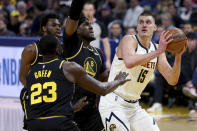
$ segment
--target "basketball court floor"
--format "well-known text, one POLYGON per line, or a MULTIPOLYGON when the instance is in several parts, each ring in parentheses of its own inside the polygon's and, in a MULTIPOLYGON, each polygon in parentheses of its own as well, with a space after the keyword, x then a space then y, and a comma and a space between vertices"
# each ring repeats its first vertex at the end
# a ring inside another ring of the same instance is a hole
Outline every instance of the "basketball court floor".
MULTIPOLYGON (((157 122, 159 127, 161 131, 197 131, 197 114, 189 114, 189 109, 188 111, 187 107, 178 106, 174 106, 171 108, 163 107, 163 111, 162 112, 150 113, 149 114, 154 117, 157 122)), ((145 108, 147 109, 146 105, 145 108)))

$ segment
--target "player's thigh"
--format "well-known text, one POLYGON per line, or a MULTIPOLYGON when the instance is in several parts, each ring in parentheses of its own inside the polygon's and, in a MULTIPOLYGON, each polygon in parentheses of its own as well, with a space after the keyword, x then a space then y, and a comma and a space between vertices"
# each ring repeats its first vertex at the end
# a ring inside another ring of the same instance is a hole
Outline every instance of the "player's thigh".
POLYGON ((118 109, 112 109, 114 110, 109 109, 107 112, 107 110, 103 111, 105 110, 100 110, 102 121, 104 126, 106 130, 107 131, 130 131, 130 125, 129 120, 125 113, 121 112, 123 111, 118 111, 118 109))
POLYGON ((144 109, 142 109, 138 110, 135 114, 134 117, 131 117, 131 122, 130 120, 131 125, 131 129, 133 129, 133 131, 160 131, 156 122, 144 109))

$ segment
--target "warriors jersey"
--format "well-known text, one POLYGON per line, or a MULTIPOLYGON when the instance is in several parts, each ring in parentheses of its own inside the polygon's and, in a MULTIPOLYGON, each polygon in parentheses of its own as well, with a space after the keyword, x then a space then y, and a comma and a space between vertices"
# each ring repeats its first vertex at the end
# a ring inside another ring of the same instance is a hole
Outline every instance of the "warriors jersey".
MULTIPOLYGON (((65 33, 64 34, 64 47, 63 45, 64 53, 64 58, 69 61, 75 62, 82 66, 88 74, 96 79, 98 79, 99 75, 105 71, 104 61, 101 53, 100 50, 94 47, 90 46, 86 46, 83 41, 79 38, 76 32, 73 35, 68 38, 67 37, 65 33)), ((73 103, 74 103, 81 98, 85 96, 87 96, 87 101, 88 99, 89 104, 82 109, 88 108, 95 107, 96 99, 96 94, 90 92, 86 90, 81 88, 77 85, 76 84, 74 99, 73 98, 73 103)))
MULTIPOLYGON (((142 92, 148 83, 152 78, 154 71, 156 67, 157 62, 157 58, 152 59, 152 60, 141 65, 136 66, 132 68, 127 68, 125 65, 123 60, 117 57, 117 55, 115 55, 110 72, 110 73, 108 81, 113 81, 116 75, 121 71, 129 73, 129 77, 128 75, 127 78, 130 79, 132 80, 128 82, 116 89, 114 92, 115 93, 120 96, 126 99, 131 100, 136 100, 140 99, 140 96, 142 92)), ((145 48, 140 42, 137 37, 138 36, 132 35, 136 40, 137 42, 136 54, 146 54, 156 50, 156 46, 154 43, 150 42, 149 47, 149 49, 145 48)))
POLYGON ((36 57, 32 64, 30 65, 32 66, 38 63, 38 61, 42 61, 42 55, 40 54, 39 41, 36 41, 32 44, 35 46, 36 52, 36 57))
MULTIPOLYGON (((84 46, 83 41, 79 50, 73 57, 70 57, 66 59, 69 61, 73 61, 77 63, 83 67, 88 74, 96 79, 98 79, 99 75, 103 72, 104 72, 103 61, 101 54, 98 49, 94 48, 96 47, 88 46, 90 47, 84 46)), ((89 103, 85 108, 90 108, 95 107, 96 99, 96 95, 94 93, 87 91, 84 89, 79 87, 79 85, 76 85, 74 99, 73 98, 73 103, 74 103, 78 100, 84 96, 87 96, 87 101, 88 99, 89 103)))
POLYGON ((39 63, 31 67, 31 69, 27 77, 27 88, 29 96, 29 105, 30 107, 26 117, 27 117, 28 120, 35 119, 51 118, 56 117, 67 117, 72 116, 73 112, 73 108, 71 102, 72 97, 74 92, 73 84, 66 79, 62 70, 62 65, 64 61, 57 59, 52 60, 52 61, 44 63, 39 63))

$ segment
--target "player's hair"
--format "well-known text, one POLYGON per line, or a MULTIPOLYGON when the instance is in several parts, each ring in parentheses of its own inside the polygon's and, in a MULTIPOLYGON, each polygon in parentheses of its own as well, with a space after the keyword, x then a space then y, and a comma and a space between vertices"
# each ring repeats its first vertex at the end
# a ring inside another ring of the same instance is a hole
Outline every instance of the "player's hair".
POLYGON ((40 40, 39 43, 40 53, 43 55, 50 55, 55 53, 56 51, 57 46, 59 42, 57 38, 53 35, 45 35, 47 36, 43 36, 40 40))
POLYGON ((57 14, 53 13, 50 13, 45 15, 41 18, 40 27, 42 31, 42 27, 45 26, 46 26, 46 25, 50 18, 51 19, 56 19, 60 20, 59 16, 57 14))
POLYGON ((86 21, 90 21, 82 14, 81 14, 78 25, 78 27, 83 23, 86 21))
POLYGON ((138 20, 140 16, 152 16, 154 21, 155 19, 154 18, 154 14, 152 12, 148 11, 145 11, 141 13, 138 18, 138 20))

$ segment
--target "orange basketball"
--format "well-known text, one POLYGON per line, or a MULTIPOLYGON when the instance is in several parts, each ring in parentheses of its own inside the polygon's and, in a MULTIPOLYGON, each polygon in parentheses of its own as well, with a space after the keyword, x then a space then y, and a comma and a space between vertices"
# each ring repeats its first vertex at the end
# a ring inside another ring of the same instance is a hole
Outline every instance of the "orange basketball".
POLYGON ((172 35, 172 39, 173 39, 167 46, 166 50, 169 52, 173 53, 177 53, 181 51, 186 45, 187 47, 187 38, 183 31, 181 29, 177 28, 169 28, 171 29, 167 29, 172 35))

